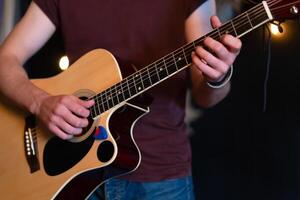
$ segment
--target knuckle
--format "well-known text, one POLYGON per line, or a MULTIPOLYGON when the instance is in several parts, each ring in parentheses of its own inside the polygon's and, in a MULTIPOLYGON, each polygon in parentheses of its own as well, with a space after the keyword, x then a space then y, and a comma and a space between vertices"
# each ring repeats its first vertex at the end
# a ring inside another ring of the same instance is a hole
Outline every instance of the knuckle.
POLYGON ((69 97, 65 95, 63 97, 62 95, 59 102, 62 104, 64 104, 68 102, 69 97))
POLYGON ((48 122, 47 127, 51 132, 55 132, 54 125, 53 123, 49 123, 48 122))
POLYGON ((81 121, 80 120, 76 120, 74 123, 74 126, 77 127, 81 127, 82 125, 81 121))
POLYGON ((56 115, 58 115, 60 113, 61 109, 62 106, 60 105, 58 105, 54 107, 53 113, 56 115))
POLYGON ((49 116, 49 119, 51 123, 55 123, 56 121, 56 116, 52 114, 52 115, 49 116))
POLYGON ((203 60, 204 58, 205 62, 207 59, 208 61, 211 56, 211 54, 207 52, 205 53, 201 56, 203 60))
POLYGON ((76 129, 70 126, 65 126, 64 131, 65 129, 65 133, 66 132, 69 134, 73 134, 74 133, 74 129, 76 129))
POLYGON ((214 45, 214 51, 217 52, 223 52, 223 45, 219 43, 218 43, 214 45))
POLYGON ((84 109, 80 107, 76 108, 76 111, 77 113, 82 115, 84 113, 84 109))

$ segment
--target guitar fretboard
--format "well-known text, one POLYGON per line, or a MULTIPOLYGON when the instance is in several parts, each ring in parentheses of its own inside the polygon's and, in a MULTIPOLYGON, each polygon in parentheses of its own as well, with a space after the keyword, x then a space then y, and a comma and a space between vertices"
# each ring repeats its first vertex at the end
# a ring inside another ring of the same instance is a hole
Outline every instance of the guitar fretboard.
POLYGON ((251 9, 237 16, 220 27, 215 29, 209 33, 190 43, 176 50, 156 61, 129 76, 125 78, 120 82, 105 90, 93 97, 95 101, 95 105, 91 108, 91 112, 93 119, 102 113, 121 103, 130 99, 142 93, 157 84, 174 75, 189 66, 192 63, 191 54, 197 46, 201 46, 205 38, 208 37, 218 40, 225 34, 230 34, 237 37, 240 37, 267 22, 271 20, 268 8, 265 3, 260 3, 251 9))

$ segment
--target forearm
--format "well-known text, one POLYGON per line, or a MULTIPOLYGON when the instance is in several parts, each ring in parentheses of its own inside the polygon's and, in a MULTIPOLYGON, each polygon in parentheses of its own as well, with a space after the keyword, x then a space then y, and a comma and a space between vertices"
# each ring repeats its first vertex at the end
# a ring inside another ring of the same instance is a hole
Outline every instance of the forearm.
POLYGON ((33 85, 31 81, 29 80, 27 75, 20 62, 12 56, 4 55, 0 55, 0 93, 3 95, 15 104, 23 109, 32 113, 35 113, 35 110, 38 105, 38 102, 47 95, 45 92, 33 85))

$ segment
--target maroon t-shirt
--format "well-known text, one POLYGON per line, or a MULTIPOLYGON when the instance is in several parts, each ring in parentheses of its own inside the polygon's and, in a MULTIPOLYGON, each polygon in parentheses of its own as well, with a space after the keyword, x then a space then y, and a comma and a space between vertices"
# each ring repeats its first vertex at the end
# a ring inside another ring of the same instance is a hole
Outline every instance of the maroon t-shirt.
MULTIPOLYGON (((133 0, 129 1, 123 0, 117 0, 111 1, 105 0, 34 0, 42 10, 62 33, 66 52, 72 63, 89 51, 98 48, 108 49, 114 55, 124 61, 129 62, 140 68, 147 65, 178 48, 186 43, 184 29, 185 20, 204 0, 133 0)), ((154 99, 150 107, 151 112, 140 119, 136 124, 134 130, 134 136, 142 155, 142 162, 138 169, 125 178, 138 181, 157 181, 168 178, 177 178, 190 174, 191 155, 189 142, 184 121, 185 115, 185 103, 188 80, 187 70, 185 70, 149 90, 150 94, 154 99)))

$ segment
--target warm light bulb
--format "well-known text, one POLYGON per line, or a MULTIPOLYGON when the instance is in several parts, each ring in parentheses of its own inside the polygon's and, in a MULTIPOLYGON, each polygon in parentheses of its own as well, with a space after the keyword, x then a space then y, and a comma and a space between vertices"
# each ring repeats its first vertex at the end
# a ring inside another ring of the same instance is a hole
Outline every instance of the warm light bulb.
POLYGON ((274 23, 270 24, 270 29, 272 34, 278 36, 278 35, 282 35, 283 33, 283 24, 278 24, 280 23, 276 24, 278 23, 272 24, 274 23))
POLYGON ((69 66, 69 60, 67 56, 65 56, 61 57, 61 59, 59 61, 59 66, 61 70, 66 70, 69 66))
POLYGON ((271 32, 273 35, 277 35, 280 34, 279 28, 278 25, 274 24, 271 24, 270 27, 271 32))

